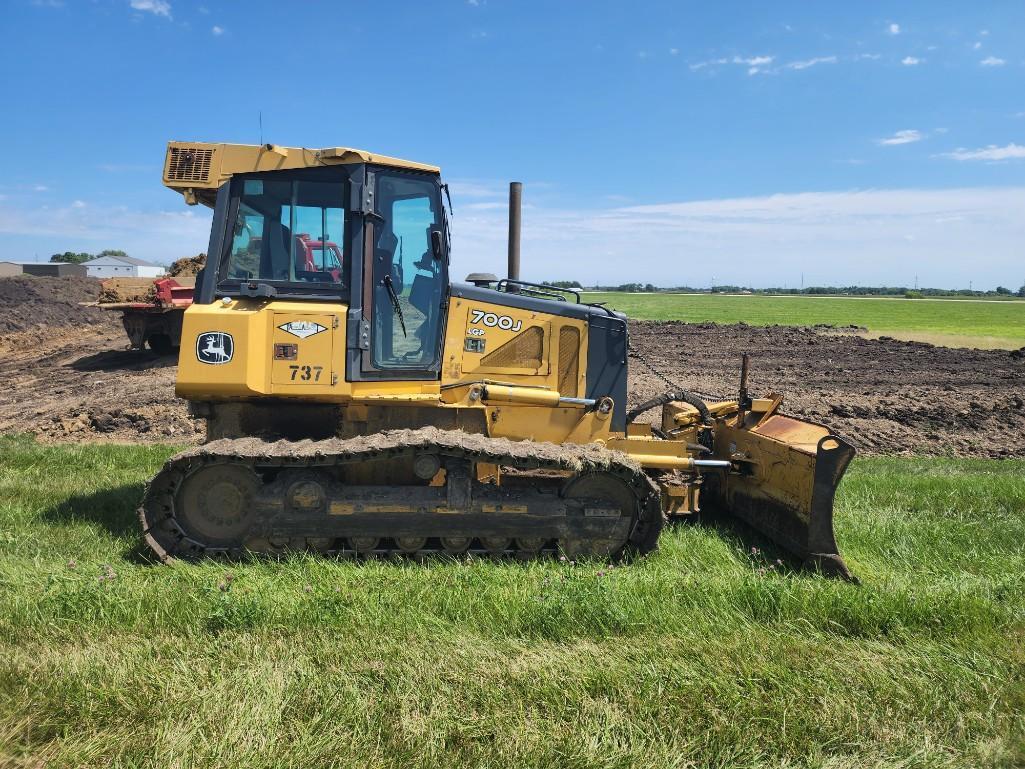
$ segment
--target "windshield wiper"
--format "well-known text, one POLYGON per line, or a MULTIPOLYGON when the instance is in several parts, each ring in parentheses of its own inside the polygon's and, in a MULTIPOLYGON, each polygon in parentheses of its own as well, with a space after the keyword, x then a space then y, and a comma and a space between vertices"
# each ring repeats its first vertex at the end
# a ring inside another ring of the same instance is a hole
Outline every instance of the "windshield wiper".
POLYGON ((386 288, 395 313, 398 318, 400 325, 402 329, 404 338, 407 337, 406 326, 405 326, 403 313, 400 305, 398 296, 394 288, 392 280, 390 275, 386 275, 382 281, 386 288))

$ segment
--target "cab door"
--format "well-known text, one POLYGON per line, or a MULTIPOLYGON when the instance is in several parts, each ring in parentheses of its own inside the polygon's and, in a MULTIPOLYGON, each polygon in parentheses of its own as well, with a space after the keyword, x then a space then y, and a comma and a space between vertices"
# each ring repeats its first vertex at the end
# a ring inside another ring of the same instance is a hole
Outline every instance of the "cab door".
POLYGON ((444 242, 444 216, 437 177, 422 174, 379 171, 367 176, 374 189, 374 216, 368 217, 363 270, 363 316, 369 328, 369 342, 363 350, 361 365, 362 378, 401 380, 438 379, 440 370, 442 334, 447 295, 447 260, 444 253, 435 253, 434 241, 444 242))

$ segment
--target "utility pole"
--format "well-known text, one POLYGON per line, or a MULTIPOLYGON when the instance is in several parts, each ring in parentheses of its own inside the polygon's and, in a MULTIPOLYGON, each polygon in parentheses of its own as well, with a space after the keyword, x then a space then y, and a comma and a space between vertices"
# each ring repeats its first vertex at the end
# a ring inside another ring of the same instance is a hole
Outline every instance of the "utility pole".
POLYGON ((915 290, 917 291, 919 287, 919 281, 917 273, 915 276, 915 290))

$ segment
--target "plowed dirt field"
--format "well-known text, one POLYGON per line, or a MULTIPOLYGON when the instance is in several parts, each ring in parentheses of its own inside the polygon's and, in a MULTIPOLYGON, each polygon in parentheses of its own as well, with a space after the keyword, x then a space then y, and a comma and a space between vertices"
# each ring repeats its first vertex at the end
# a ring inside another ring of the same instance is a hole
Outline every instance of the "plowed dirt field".
MULTIPOLYGON (((645 359, 674 383, 710 396, 735 396, 741 351, 751 353, 750 388, 755 393, 782 392, 788 412, 832 426, 866 453, 978 456, 1025 456, 1025 351, 955 349, 887 339, 868 339, 826 328, 762 327, 671 322, 633 322, 630 330, 636 354, 631 357, 630 406, 662 393, 669 387, 645 366, 645 359)), ((16 278, 0 280, 0 352, 0 432, 32 432, 42 441, 140 441, 194 443, 202 439, 203 422, 189 418, 185 403, 174 396, 175 358, 125 350, 126 340, 117 315, 77 305, 98 294, 97 282, 72 279, 16 278)))

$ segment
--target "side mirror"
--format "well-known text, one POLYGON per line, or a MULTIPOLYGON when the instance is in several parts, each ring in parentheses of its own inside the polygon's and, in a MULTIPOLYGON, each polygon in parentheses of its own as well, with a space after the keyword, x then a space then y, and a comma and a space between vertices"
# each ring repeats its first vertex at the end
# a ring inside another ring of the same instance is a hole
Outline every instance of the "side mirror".
POLYGON ((441 261, 444 257, 444 243, 442 233, 440 230, 431 230, 431 240, 432 252, 435 260, 441 261))

